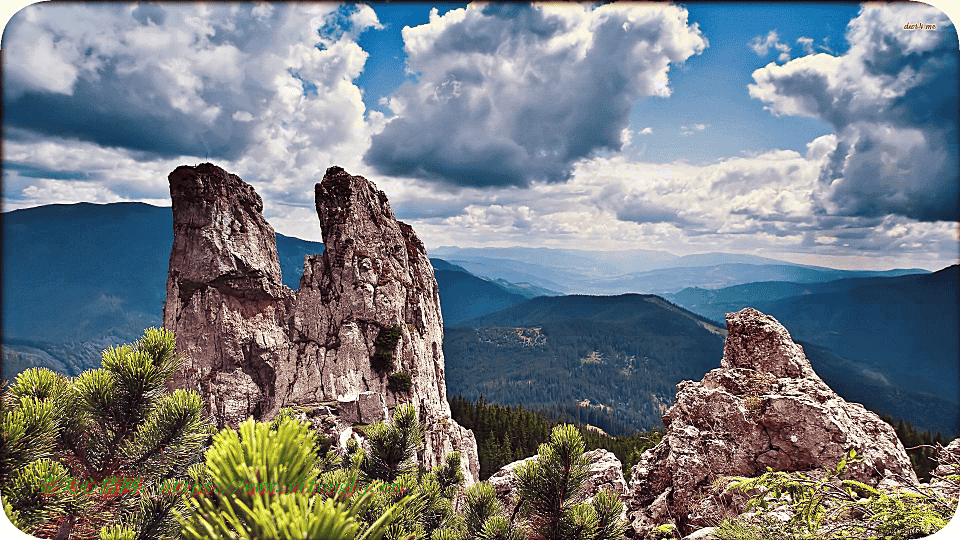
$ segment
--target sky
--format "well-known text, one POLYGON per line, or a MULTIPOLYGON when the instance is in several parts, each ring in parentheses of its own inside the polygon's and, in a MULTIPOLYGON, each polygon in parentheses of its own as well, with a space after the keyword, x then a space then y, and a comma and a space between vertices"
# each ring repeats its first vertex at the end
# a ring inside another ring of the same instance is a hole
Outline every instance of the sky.
POLYGON ((960 182, 958 170, 958 44, 956 27, 940 9, 919 3, 630 3, 549 5, 507 4, 298 4, 94 3, 55 2, 29 5, 12 16, 3 33, 3 211, 54 203, 139 201, 169 207, 168 174, 179 165, 211 161, 252 184, 264 200, 264 215, 278 233, 321 241, 312 188, 332 164, 372 180, 386 193, 397 217, 412 225, 429 250, 441 246, 527 246, 602 250, 661 249, 680 255, 709 252, 753 254, 801 263, 855 269, 942 268, 960 259, 960 182))

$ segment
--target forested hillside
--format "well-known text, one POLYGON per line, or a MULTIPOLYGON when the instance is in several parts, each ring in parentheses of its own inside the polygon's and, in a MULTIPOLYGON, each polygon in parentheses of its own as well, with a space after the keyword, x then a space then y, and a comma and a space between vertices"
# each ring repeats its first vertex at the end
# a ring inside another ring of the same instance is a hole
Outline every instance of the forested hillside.
MULTIPOLYGON (((482 395, 475 404, 459 396, 454 396, 450 401, 452 416, 461 425, 473 431, 477 441, 480 464, 480 479, 484 480, 507 464, 536 454, 539 445, 550 440, 550 435, 553 428, 563 423, 559 418, 565 415, 558 411, 549 409, 533 411, 520 406, 505 406, 487 403, 482 395)), ((663 429, 633 433, 629 435, 615 436, 604 434, 579 423, 578 428, 588 450, 602 448, 613 452, 621 462, 625 477, 629 483, 630 468, 638 462, 643 451, 656 445, 662 439, 663 429)))
POLYGON ((448 393, 476 401, 482 393, 488 401, 506 405, 522 404, 531 408, 559 408, 565 419, 594 425, 612 434, 620 434, 662 426, 660 416, 672 402, 678 381, 698 378, 719 364, 723 347, 723 331, 694 315, 651 295, 624 295, 613 297, 576 296, 540 297, 511 308, 473 320, 478 327, 446 328, 443 346, 446 361, 448 393))

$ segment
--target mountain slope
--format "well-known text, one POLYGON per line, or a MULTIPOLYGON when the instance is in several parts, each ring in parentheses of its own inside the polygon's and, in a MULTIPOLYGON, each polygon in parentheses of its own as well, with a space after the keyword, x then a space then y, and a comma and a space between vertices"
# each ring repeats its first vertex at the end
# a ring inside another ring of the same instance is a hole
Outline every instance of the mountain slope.
POLYGON ((776 282, 751 283, 715 290, 689 288, 666 297, 679 304, 714 321, 723 320, 724 314, 750 306, 776 317, 788 328, 796 339, 821 346, 841 357, 871 366, 872 371, 897 382, 899 388, 936 395, 952 402, 960 401, 960 347, 957 329, 960 323, 960 275, 955 265, 933 273, 883 277, 862 277, 807 284, 776 282))
MULTIPOLYGON (((725 331, 720 325, 652 295, 588 296, 575 295, 556 298, 541 297, 465 322, 466 327, 447 329, 444 346, 450 396, 459 393, 474 399, 481 394, 490 402, 548 407, 573 405, 587 399, 606 408, 597 410, 595 422, 618 421, 642 430, 656 425, 658 405, 672 402, 676 383, 684 379, 697 380, 720 362, 725 331)), ((872 361, 842 356, 825 347, 796 337, 801 328, 787 321, 784 325, 803 347, 815 370, 828 385, 849 401, 859 402, 876 412, 911 421, 915 427, 950 434, 959 433, 957 399, 935 394, 928 388, 905 387, 889 370, 872 361)))
POLYGON ((445 333, 444 346, 449 396, 459 394, 473 400, 483 394, 488 401, 504 404, 522 404, 526 407, 580 407, 589 419, 588 423, 616 433, 625 429, 645 429, 661 425, 660 416, 673 399, 676 384, 682 380, 702 377, 706 371, 718 366, 722 353, 724 331, 698 316, 672 305, 658 297, 646 295, 625 295, 605 297, 575 295, 559 297, 538 297, 504 310, 467 321, 475 327, 448 328, 445 333))
POLYGON ((901 388, 934 394, 954 402, 960 401, 960 341, 957 336, 960 325, 960 273, 956 265, 931 274, 847 282, 844 290, 789 297, 757 305, 758 309, 775 317, 788 327, 796 338, 822 346, 843 357, 876 365, 901 388))
POLYGON ((441 310, 445 326, 457 325, 465 320, 512 306, 527 300, 524 296, 509 292, 499 285, 479 278, 454 265, 438 259, 431 259, 435 272, 441 297, 441 310))

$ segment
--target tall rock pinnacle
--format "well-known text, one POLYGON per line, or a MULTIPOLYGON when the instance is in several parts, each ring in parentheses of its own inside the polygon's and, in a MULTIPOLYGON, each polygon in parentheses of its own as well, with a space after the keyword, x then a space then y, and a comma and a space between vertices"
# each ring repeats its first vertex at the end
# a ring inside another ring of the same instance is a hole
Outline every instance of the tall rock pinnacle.
POLYGON ((331 167, 314 189, 325 248, 324 254, 308 256, 297 292, 282 285, 274 232, 262 216, 262 202, 251 186, 210 163, 194 167, 180 166, 169 175, 174 221, 174 240, 168 276, 164 326, 176 333, 178 351, 186 358, 171 386, 198 390, 207 400, 212 414, 221 425, 235 425, 250 416, 269 419, 284 405, 316 406, 327 430, 344 444, 355 424, 382 421, 398 404, 415 404, 426 429, 426 444, 420 460, 427 467, 441 463, 444 454, 459 450, 468 482, 476 481, 479 469, 474 435, 452 421, 445 395, 442 322, 437 284, 424 247, 411 227, 396 220, 384 194, 365 178, 350 175, 340 167, 331 167), (390 383, 390 374, 407 373, 411 382, 409 389, 390 383))

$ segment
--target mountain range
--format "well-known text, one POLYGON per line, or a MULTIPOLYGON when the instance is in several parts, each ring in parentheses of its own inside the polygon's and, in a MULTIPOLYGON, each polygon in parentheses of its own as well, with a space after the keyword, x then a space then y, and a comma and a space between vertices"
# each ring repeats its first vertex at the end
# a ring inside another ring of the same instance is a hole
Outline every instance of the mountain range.
MULTIPOLYGON (((838 393, 878 411, 911 420, 915 426, 953 434, 958 423, 957 266, 933 273, 922 270, 848 271, 801 265, 756 256, 713 253, 680 257, 661 251, 600 252, 574 249, 478 248, 445 247, 431 250, 446 331, 444 344, 450 394, 485 395, 488 401, 574 407, 592 412, 595 422, 625 427, 650 427, 673 396, 677 381, 699 378, 719 361, 724 333, 723 314, 749 305, 778 318, 804 347, 816 370, 838 393), (618 296, 562 295, 599 290, 614 291, 618 296), (663 298, 647 294, 619 294, 625 291, 660 292, 663 298), (541 387, 529 381, 552 380, 541 387)), ((138 203, 82 204, 45 206, 2 213, 2 280, 3 377, 8 380, 23 368, 42 364, 71 375, 99 364, 102 349, 138 338, 146 327, 160 325, 172 236, 171 209, 138 203)), ((305 255, 323 252, 323 244, 276 234, 283 284, 297 288, 305 255)))
MULTIPOLYGON (((570 415, 570 407, 588 408, 575 417, 613 433, 659 426, 659 414, 672 403, 677 384, 683 380, 696 380, 709 370, 719 367, 726 327, 654 295, 629 294, 614 296, 586 296, 542 297, 464 322, 463 326, 447 328, 444 342, 449 394, 475 399, 482 395, 488 402, 549 408, 560 407, 570 415)), ((875 412, 911 421, 916 428, 951 434, 957 433, 960 421, 956 396, 935 394, 929 387, 914 388, 899 384, 895 366, 845 358, 825 347, 798 339, 818 375, 835 391, 849 401, 859 402, 875 412)), ((930 377, 947 378, 957 362, 940 367, 943 372, 930 377)))
POLYGON ((522 282, 567 294, 614 295, 628 293, 659 294, 675 293, 691 286, 712 289, 759 281, 785 281, 799 283, 821 283, 843 278, 866 277, 881 277, 928 273, 922 269, 896 269, 884 271, 858 270, 841 270, 817 266, 803 265, 775 259, 751 255, 720 253, 711 253, 677 256, 665 251, 648 250, 598 251, 558 248, 464 248, 445 246, 432 250, 431 255, 448 261, 478 276, 493 280, 502 279, 512 282, 522 282))

